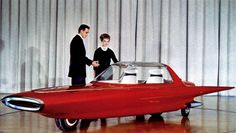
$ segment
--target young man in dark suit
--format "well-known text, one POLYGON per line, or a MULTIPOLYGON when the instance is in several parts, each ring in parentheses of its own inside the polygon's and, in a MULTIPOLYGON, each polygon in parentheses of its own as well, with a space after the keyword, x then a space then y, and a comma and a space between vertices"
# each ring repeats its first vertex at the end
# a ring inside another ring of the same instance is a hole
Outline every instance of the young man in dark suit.
POLYGON ((100 35, 101 45, 101 47, 97 48, 94 54, 94 56, 93 60, 94 60, 98 61, 100 65, 98 66, 100 67, 94 67, 95 72, 95 76, 97 76, 106 69, 110 66, 111 61, 112 59, 114 63, 118 62, 118 61, 112 49, 109 48, 110 39, 110 35, 106 33, 104 33, 100 35))
POLYGON ((89 25, 81 24, 78 30, 78 34, 73 38, 70 44, 70 61, 69 72, 68 76, 72 78, 72 86, 77 85, 85 85, 86 83, 85 79, 86 77, 86 63, 89 67, 91 64, 93 67, 97 67, 100 65, 95 61, 93 61, 86 57, 86 50, 84 44, 84 39, 88 36, 90 29, 89 25))

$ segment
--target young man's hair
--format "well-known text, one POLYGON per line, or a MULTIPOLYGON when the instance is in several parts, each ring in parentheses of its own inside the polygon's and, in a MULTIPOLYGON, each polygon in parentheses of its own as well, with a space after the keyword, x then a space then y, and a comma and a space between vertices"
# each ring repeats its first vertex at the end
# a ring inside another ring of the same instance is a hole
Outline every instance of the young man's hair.
POLYGON ((110 35, 106 33, 104 33, 100 35, 100 40, 103 41, 105 39, 109 39, 110 41, 110 35))
POLYGON ((81 30, 90 29, 90 27, 89 26, 85 24, 81 24, 78 30, 78 32, 79 34, 81 30))

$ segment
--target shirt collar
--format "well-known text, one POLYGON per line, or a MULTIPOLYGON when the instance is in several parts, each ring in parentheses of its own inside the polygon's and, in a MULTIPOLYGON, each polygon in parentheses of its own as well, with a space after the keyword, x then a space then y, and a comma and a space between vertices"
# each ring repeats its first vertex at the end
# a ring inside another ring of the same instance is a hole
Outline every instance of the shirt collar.
POLYGON ((82 35, 78 33, 78 34, 81 38, 82 39, 84 44, 85 44, 84 38, 81 36, 82 35))
POLYGON ((108 49, 108 47, 102 47, 101 45, 101 49, 104 51, 107 51, 108 49))
POLYGON ((82 38, 81 34, 78 33, 78 34, 83 40, 83 36, 82 38))

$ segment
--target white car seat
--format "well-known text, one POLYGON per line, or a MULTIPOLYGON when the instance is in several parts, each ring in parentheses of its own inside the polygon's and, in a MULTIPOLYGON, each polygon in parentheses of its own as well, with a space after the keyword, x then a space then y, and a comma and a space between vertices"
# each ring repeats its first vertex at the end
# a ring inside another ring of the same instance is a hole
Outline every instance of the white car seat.
POLYGON ((150 75, 147 80, 146 83, 164 83, 163 77, 162 73, 163 75, 162 69, 152 69, 148 71, 150 72, 149 73, 150 75))
POLYGON ((134 84, 138 83, 137 76, 137 70, 135 69, 128 69, 124 71, 124 75, 121 81, 122 84, 134 84))

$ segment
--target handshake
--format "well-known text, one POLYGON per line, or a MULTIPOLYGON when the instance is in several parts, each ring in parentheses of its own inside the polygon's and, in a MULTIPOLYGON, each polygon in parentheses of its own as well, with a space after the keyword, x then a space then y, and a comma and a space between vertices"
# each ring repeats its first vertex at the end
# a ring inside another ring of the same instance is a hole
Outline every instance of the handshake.
POLYGON ((92 64, 93 67, 98 67, 100 65, 98 61, 93 61, 92 64))

